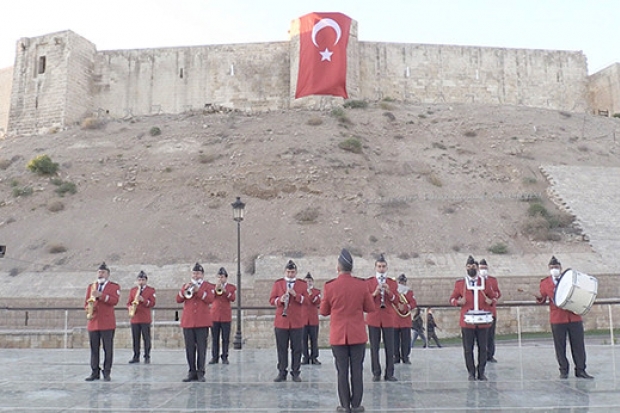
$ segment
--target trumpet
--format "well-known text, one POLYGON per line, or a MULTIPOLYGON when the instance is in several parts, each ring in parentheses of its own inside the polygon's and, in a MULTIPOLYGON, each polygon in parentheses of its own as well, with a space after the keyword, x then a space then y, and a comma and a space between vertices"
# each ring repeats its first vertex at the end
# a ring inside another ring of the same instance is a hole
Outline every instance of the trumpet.
POLYGON ((386 308, 385 299, 385 286, 386 286, 384 277, 381 277, 381 281, 380 286, 381 286, 380 295, 380 308, 386 308))
POLYGON ((133 301, 132 301, 130 306, 128 310, 129 316, 132 319, 135 315, 136 311, 139 304, 139 296, 140 298, 142 292, 142 288, 139 288, 137 291, 133 301))
POLYGON ((217 295, 222 295, 224 291, 223 287, 222 287, 221 283, 219 283, 216 285, 215 292, 217 295))
MULTIPOLYGON (((403 318, 406 318, 411 316, 411 310, 409 310, 405 313, 403 314, 399 308, 398 306, 393 303, 392 304, 393 308, 394 308, 399 316, 403 318)), ((401 304, 405 305, 409 304, 404 294, 400 293, 399 296, 399 300, 401 304)))
POLYGON ((186 300, 187 299, 191 299, 194 295, 196 291, 200 286, 196 282, 192 280, 192 282, 190 286, 184 290, 183 294, 186 300))
POLYGON ((91 320, 94 316, 94 312, 95 308, 94 308, 96 300, 96 296, 95 298, 94 293, 98 288, 98 281, 96 281, 91 285, 90 296, 87 300, 86 315, 87 320, 91 320))
POLYGON ((282 296, 282 299, 284 303, 284 308, 282 314, 283 317, 287 317, 287 312, 290 299, 290 295, 287 290, 287 292, 282 296))

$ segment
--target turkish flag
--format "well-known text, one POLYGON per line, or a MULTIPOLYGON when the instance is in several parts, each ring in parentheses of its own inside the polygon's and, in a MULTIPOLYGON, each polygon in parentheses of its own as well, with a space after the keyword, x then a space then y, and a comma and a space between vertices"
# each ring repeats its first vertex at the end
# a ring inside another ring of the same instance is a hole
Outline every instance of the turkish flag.
POLYGON ((295 98, 299 98, 310 95, 330 95, 348 98, 346 87, 347 55, 347 47, 351 23, 351 18, 341 13, 310 13, 300 17, 300 49, 299 68, 295 98))

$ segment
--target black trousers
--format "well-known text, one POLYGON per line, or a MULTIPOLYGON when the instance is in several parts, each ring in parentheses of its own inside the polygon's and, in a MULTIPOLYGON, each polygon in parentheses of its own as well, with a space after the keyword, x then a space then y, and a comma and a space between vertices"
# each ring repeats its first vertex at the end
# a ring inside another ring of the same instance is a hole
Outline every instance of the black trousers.
POLYGON ((131 327, 133 346, 133 359, 139 359, 140 355, 141 339, 142 337, 144 344, 144 355, 145 359, 150 358, 151 342, 151 323, 132 323, 131 327))
POLYGON ((228 359, 229 351, 230 336, 231 326, 231 322, 213 322, 213 326, 211 327, 212 333, 212 358, 217 360, 220 354, 220 335, 222 342, 222 349, 221 356, 222 360, 228 359))
POLYGON ((288 368, 288 352, 289 346, 291 351, 291 376, 299 376, 300 372, 302 348, 302 340, 303 328, 293 329, 287 329, 275 328, 275 332, 277 352, 278 361, 277 368, 281 376, 286 376, 288 368))
POLYGON ((402 360, 403 362, 409 359, 411 350, 411 327, 405 327, 403 328, 395 328, 394 347, 394 360, 397 361, 402 360))
POLYGON ((494 315, 492 324, 490 328, 489 327, 487 346, 487 360, 489 360, 493 358, 495 353, 495 340, 496 322, 496 318, 494 315))
POLYGON ((386 365, 385 373, 384 377, 392 377, 394 374, 394 328, 390 327, 378 327, 368 326, 369 339, 370 343, 371 365, 371 369, 374 376, 381 376, 381 367, 379 353, 381 338, 383 338, 384 347, 385 351, 386 365))
POLYGON ((90 363, 92 372, 99 375, 100 369, 100 346, 103 345, 104 356, 103 371, 104 375, 108 375, 110 374, 113 362, 113 341, 115 333, 115 329, 110 330, 105 330, 89 331, 89 335, 91 354, 91 359, 90 363))
POLYGON ((303 327, 302 350, 302 354, 305 360, 309 360, 314 359, 318 359, 319 354, 318 343, 318 338, 319 326, 307 325, 303 327))
POLYGON ((337 372, 338 390, 339 401, 341 406, 347 408, 360 406, 362 401, 363 393, 363 364, 365 353, 365 343, 353 345, 333 345, 331 346, 337 372))
POLYGON ((487 361, 487 344, 489 327, 483 328, 477 326, 473 328, 461 328, 462 336, 462 342, 466 367, 470 376, 476 376, 476 372, 478 377, 484 375, 487 361), (475 365, 474 354, 474 344, 476 344, 478 348, 478 366, 475 365))
POLYGON ((184 328, 183 331, 184 339, 185 343, 186 357, 189 369, 189 373, 193 375, 200 375, 204 376, 205 370, 206 349, 208 337, 208 327, 197 327, 195 328, 184 328))
POLYGON ((563 373, 568 373, 569 367, 569 363, 566 356, 566 336, 570 342, 572 357, 575 367, 575 372, 585 371, 586 367, 586 357, 584 339, 584 334, 583 321, 575 322, 556 324, 551 324, 551 327, 554 343, 556 358, 559 364, 559 370, 563 373))

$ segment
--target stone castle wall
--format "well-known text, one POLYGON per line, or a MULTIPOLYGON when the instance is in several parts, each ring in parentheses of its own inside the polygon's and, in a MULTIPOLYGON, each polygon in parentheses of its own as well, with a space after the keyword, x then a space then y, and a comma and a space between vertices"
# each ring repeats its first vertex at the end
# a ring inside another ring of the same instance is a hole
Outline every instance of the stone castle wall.
MULTIPOLYGON (((219 108, 246 111, 282 110, 296 107, 325 108, 343 101, 339 98, 313 96, 295 100, 294 96, 299 59, 298 19, 291 26, 290 42, 278 42, 130 50, 100 51, 89 41, 70 31, 20 39, 17 45, 8 123, 8 134, 23 135, 42 133, 76 123, 87 116, 127 117, 219 108), (41 59, 45 60, 45 69, 41 71, 41 59)), ((420 103, 468 103, 520 105, 570 111, 596 111, 598 104, 615 108, 620 98, 616 92, 607 90, 604 84, 618 84, 617 70, 604 71, 596 76, 593 84, 589 83, 586 58, 583 52, 395 43, 358 42, 358 22, 352 21, 347 53, 347 87, 351 99, 379 100, 388 98, 400 101, 420 103)), ((0 82, 0 101, 6 94, 6 87, 0 82)))
POLYGON ((589 98, 592 103, 592 107, 596 109, 596 113, 611 116, 620 113, 620 64, 616 63, 590 76, 589 89, 589 98))

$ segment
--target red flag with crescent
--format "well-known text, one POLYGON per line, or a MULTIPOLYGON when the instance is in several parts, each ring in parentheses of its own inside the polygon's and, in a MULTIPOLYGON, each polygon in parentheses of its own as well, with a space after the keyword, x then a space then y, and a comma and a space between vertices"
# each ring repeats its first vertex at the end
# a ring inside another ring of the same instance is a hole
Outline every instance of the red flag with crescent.
POLYGON ((310 13, 300 17, 300 50, 299 67, 295 99, 310 95, 328 95, 348 98, 346 87, 347 55, 347 47, 351 23, 351 18, 341 13, 310 13))

